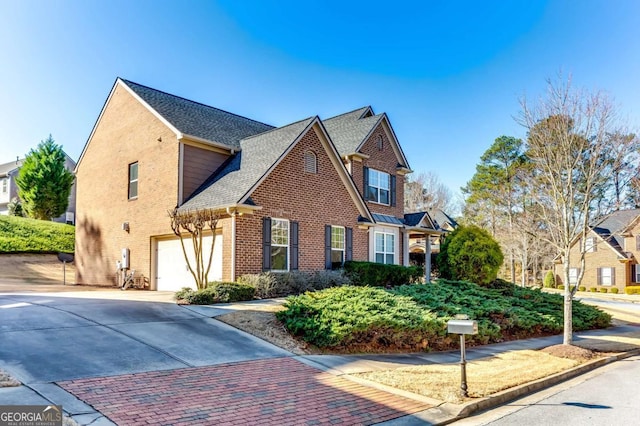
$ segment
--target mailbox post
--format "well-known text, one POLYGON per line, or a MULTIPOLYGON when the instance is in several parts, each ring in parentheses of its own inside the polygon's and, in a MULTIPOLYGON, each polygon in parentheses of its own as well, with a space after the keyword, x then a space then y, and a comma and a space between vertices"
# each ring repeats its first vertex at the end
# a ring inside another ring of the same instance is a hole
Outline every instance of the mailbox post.
POLYGON ((467 385, 466 366, 465 335, 466 334, 474 335, 478 333, 478 328, 477 321, 471 320, 470 321, 466 315, 457 315, 456 318, 448 321, 448 333, 456 334, 460 334, 460 342, 461 358, 460 362, 461 368, 461 395, 464 397, 468 397, 467 385))

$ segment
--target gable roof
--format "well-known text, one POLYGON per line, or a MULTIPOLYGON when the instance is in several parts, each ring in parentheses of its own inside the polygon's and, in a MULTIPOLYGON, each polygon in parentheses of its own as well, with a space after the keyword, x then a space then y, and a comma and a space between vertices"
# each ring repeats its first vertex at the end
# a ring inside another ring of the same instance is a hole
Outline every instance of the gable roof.
POLYGON ((630 209, 617 211, 610 214, 601 219, 590 228, 595 233, 618 254, 623 257, 628 257, 624 250, 624 236, 622 235, 628 228, 640 215, 640 209, 630 209))
POLYGON ((227 161, 226 165, 213 175, 181 206, 178 210, 214 209, 227 206, 240 204, 256 183, 260 181, 285 153, 288 149, 305 131, 315 119, 311 117, 240 141, 239 146, 241 150, 227 161))
POLYGON ((0 177, 4 177, 7 176, 13 171, 19 168, 20 168, 23 163, 24 159, 18 159, 7 163, 1 164, 0 165, 0 177))
POLYGON ((393 144, 394 151, 398 158, 398 164, 403 167, 409 168, 406 158, 398 142, 394 132, 385 113, 374 115, 371 107, 367 106, 350 112, 323 120, 323 123, 336 147, 341 157, 358 152, 371 134, 381 123, 384 124, 385 130, 393 144))
POLYGON ((263 123, 196 102, 123 79, 117 79, 131 90, 145 103, 184 136, 190 136, 236 149, 240 147, 240 140, 253 135, 274 129, 274 126, 263 123))
POLYGON ((456 220, 452 218, 441 209, 435 209, 428 212, 433 221, 435 225, 439 228, 444 229, 444 226, 448 224, 451 228, 455 228, 459 225, 456 220))

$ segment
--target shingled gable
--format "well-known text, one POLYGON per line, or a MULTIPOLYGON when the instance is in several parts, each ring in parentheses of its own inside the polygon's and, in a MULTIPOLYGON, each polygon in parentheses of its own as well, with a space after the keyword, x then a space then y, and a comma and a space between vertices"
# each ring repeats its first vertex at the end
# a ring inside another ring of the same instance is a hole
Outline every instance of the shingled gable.
MULTIPOLYGON (((273 126, 263 123, 196 102, 123 79, 117 78, 88 139, 90 141, 116 88, 121 86, 144 106, 157 118, 176 134, 177 140, 188 139, 229 150, 236 150, 240 148, 240 140, 276 128, 273 126)), ((79 165, 87 148, 88 141, 78 161, 79 165)))
MULTIPOLYGON (((605 217, 590 228, 600 239, 620 257, 626 259, 628 256, 624 249, 624 233, 640 219, 640 209, 633 209, 631 210, 623 210, 617 211, 605 217)), ((578 241, 579 237, 574 241, 574 245, 578 241)))
POLYGON ((240 140, 240 151, 228 160, 226 165, 203 184, 178 210, 182 211, 204 209, 221 209, 230 207, 235 208, 242 206, 249 209, 260 207, 254 206, 250 197, 253 192, 298 143, 307 132, 315 131, 319 134, 321 142, 347 190, 350 194, 364 222, 373 222, 372 216, 360 195, 351 177, 346 170, 332 141, 324 128, 320 119, 316 116, 254 136, 240 140))
POLYGON ((369 137, 378 126, 382 125, 390 140, 398 161, 398 166, 403 168, 410 169, 409 165, 386 114, 386 113, 375 115, 371 107, 367 106, 353 111, 330 118, 322 121, 325 126, 341 157, 351 155, 360 151, 362 147, 369 137))

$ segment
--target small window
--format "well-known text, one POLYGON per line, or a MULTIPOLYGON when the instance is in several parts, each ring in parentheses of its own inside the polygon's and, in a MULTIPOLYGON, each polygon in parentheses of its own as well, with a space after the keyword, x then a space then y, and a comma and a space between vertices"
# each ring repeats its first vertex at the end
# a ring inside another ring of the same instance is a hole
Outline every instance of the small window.
POLYGON ((284 219, 271 219, 271 270, 278 271, 289 271, 289 221, 284 219))
POLYGON ((395 262, 395 258, 394 249, 395 245, 394 243, 395 238, 394 234, 381 232, 375 232, 375 263, 394 264, 395 262))
POLYGON ((4 178, 3 180, 2 178, 2 193, 4 194, 8 193, 8 178, 4 178))
POLYGON ((366 189, 366 199, 369 201, 373 201, 381 204, 390 205, 390 175, 373 169, 369 169, 368 174, 368 185, 366 189))
POLYGON ((311 151, 306 151, 304 155, 304 170, 306 173, 317 174, 317 157, 315 153, 311 151))
POLYGON ((596 242, 596 238, 594 237, 587 237, 585 241, 585 252, 595 252, 597 251, 596 242))
POLYGON ((342 267, 344 263, 345 257, 345 227, 333 226, 331 228, 331 259, 332 269, 336 269, 342 267))
POLYGON ((573 285, 577 284, 579 272, 579 268, 570 268, 569 271, 569 284, 573 284, 573 285))
POLYGON ((384 148, 384 143, 383 138, 380 134, 377 139, 377 146, 378 150, 382 151, 384 148))
POLYGON ((138 163, 136 162, 129 165, 129 174, 128 197, 130 199, 136 199, 138 196, 138 163))

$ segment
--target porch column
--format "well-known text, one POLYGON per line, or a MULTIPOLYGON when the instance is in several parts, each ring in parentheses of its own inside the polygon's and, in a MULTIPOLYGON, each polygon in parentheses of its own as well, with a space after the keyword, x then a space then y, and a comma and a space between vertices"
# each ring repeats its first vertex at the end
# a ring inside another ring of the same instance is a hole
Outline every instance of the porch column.
POLYGON ((430 235, 428 234, 426 235, 425 236, 425 283, 428 284, 432 281, 430 281, 431 269, 431 244, 430 235))
POLYGON ((235 282, 236 276, 236 222, 237 212, 233 211, 231 214, 231 269, 230 274, 231 278, 231 282, 235 282))
POLYGON ((403 265, 405 266, 409 266, 409 232, 403 232, 403 265))

